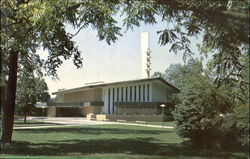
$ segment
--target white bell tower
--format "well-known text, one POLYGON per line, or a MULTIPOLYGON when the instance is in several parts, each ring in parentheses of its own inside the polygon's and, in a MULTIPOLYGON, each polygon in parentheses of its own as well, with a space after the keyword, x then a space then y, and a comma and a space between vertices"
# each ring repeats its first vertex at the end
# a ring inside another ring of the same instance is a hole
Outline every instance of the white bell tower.
POLYGON ((141 78, 148 78, 150 77, 151 63, 151 52, 149 48, 149 34, 148 32, 145 32, 141 33, 141 78))

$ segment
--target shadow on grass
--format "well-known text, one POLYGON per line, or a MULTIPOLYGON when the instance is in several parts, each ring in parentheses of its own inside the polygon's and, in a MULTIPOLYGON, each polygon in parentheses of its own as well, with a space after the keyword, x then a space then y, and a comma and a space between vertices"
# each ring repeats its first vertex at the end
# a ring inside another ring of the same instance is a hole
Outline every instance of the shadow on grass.
POLYGON ((34 143, 22 141, 18 141, 14 142, 9 145, 3 147, 2 153, 6 154, 15 155, 45 155, 54 156, 58 155, 62 156, 67 155, 83 155, 95 153, 107 153, 105 154, 117 153, 128 154, 161 156, 176 157, 184 158, 187 157, 215 158, 226 159, 235 158, 247 158, 246 155, 240 157, 236 152, 244 152, 233 149, 235 151, 229 150, 217 149, 211 146, 209 147, 204 147, 193 145, 188 142, 176 143, 159 143, 158 139, 151 137, 143 137, 143 134, 151 134, 174 133, 172 130, 156 130, 144 129, 136 128, 138 129, 114 128, 105 128, 101 127, 95 128, 88 127, 76 128, 55 128, 43 129, 21 130, 17 130, 17 132, 27 133, 27 135, 31 135, 28 133, 53 133, 60 132, 73 134, 75 133, 97 135, 108 134, 113 138, 91 139, 81 139, 83 138, 68 140, 64 139, 57 141, 45 141, 41 143, 34 143), (126 137, 126 134, 142 134, 142 137, 127 138, 118 138, 122 135, 115 136, 115 134, 124 134, 126 137), (112 137, 113 133, 114 137, 112 137))
MULTIPOLYGON (((149 130, 141 129, 143 130, 137 129, 131 129, 121 128, 123 129, 117 128, 102 128, 104 127, 96 128, 87 127, 77 128, 65 127, 62 127, 58 128, 52 128, 34 129, 18 130, 14 130, 18 132, 33 133, 56 133, 60 132, 74 134, 78 134, 76 133, 83 134, 99 135, 106 134, 150 134, 154 135, 156 134, 167 133, 168 131, 164 130, 163 131, 159 130, 157 131, 153 130, 149 130)), ((169 131, 170 132, 172 132, 172 130, 169 131)))
POLYGON ((185 145, 171 144, 164 144, 152 143, 153 138, 137 138, 133 139, 118 139, 86 140, 67 140, 62 142, 54 143, 49 143, 37 144, 25 142, 15 142, 7 148, 3 149, 4 153, 8 154, 17 155, 49 155, 53 156, 58 155, 62 156, 65 155, 81 155, 95 153, 121 153, 126 154, 149 155, 155 155, 172 157, 190 157, 213 158, 221 158, 225 159, 234 158, 244 158, 233 154, 232 152, 228 152, 217 150, 198 147, 194 147, 185 145))

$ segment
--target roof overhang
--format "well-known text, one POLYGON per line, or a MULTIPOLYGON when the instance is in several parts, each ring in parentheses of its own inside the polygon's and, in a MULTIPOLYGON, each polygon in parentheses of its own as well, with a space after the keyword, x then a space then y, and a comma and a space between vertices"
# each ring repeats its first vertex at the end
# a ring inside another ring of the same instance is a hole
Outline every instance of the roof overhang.
POLYGON ((158 81, 165 85, 165 86, 169 87, 173 89, 175 93, 178 93, 180 90, 176 87, 172 85, 163 79, 164 78, 158 77, 153 77, 149 78, 146 78, 133 80, 123 81, 108 83, 102 84, 92 85, 81 87, 65 90, 63 90, 51 93, 54 95, 57 94, 65 94, 75 92, 83 91, 92 89, 96 89, 106 87, 119 85, 135 83, 148 82, 158 81))

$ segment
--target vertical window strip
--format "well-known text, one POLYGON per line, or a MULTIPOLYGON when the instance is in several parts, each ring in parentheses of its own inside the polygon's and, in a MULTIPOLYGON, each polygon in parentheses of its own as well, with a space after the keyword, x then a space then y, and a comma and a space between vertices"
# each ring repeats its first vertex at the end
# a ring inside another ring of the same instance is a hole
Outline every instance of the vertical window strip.
POLYGON ((134 101, 138 100, 136 98, 137 95, 136 94, 137 89, 136 91, 136 84, 134 87, 134 101))
POLYGON ((125 87, 125 101, 128 101, 128 87, 125 87))
POLYGON ((139 101, 141 101, 141 85, 139 85, 139 101))
POLYGON ((117 101, 119 101, 119 88, 117 88, 117 101))
POLYGON ((123 87, 121 87, 121 101, 123 101, 123 87))
POLYGON ((145 90, 145 84, 143 84, 143 101, 145 101, 145 93, 146 95, 145 90))
POLYGON ((130 86, 130 101, 132 101, 132 86, 130 86))
POLYGON ((113 115, 115 110, 114 107, 115 95, 115 88, 113 88, 113 97, 112 101, 113 101, 112 105, 113 109, 112 107, 113 113, 113 115))
POLYGON ((110 89, 108 89, 108 114, 110 114, 110 89))
POLYGON ((150 93, 149 88, 149 84, 147 84, 148 90, 147 88, 148 93, 146 94, 148 94, 147 99, 149 102, 150 98, 150 93))

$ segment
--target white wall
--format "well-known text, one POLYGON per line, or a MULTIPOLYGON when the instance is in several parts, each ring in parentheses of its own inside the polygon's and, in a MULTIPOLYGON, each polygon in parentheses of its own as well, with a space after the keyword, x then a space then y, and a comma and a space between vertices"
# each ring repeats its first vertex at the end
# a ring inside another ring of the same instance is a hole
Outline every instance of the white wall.
POLYGON ((151 102, 152 100, 152 86, 151 88, 152 83, 146 82, 140 82, 142 83, 131 84, 127 84, 114 86, 104 87, 103 90, 103 97, 104 105, 103 112, 111 114, 115 113, 116 109, 116 107, 114 103, 118 101, 119 102, 151 102), (110 91, 110 96, 109 93, 109 89, 110 91), (114 105, 114 110, 113 107, 113 103, 114 105), (127 87, 127 92, 126 90, 127 87), (140 86, 140 90, 139 88, 140 86), (114 95, 114 99, 113 97, 114 95))
POLYGON ((112 114, 116 112, 116 107, 114 103, 116 102, 164 102, 168 102, 173 90, 169 87, 162 83, 158 81, 159 82, 154 81, 156 82, 144 82, 133 84, 128 84, 113 86, 114 87, 111 86, 103 88, 104 112, 107 113, 112 114), (117 88, 119 88, 119 93, 117 92, 117 88), (144 84, 145 88, 143 90, 143 86, 144 84), (132 86, 132 91, 130 91, 130 90, 132 86), (109 89, 110 91, 110 96, 109 93, 109 89), (113 109, 113 104, 114 104, 114 108, 113 109), (140 88, 139 90, 139 86, 140 84, 140 88), (126 88, 127 86, 127 90, 126 92, 126 88), (132 94, 132 99, 131 97, 132 94))
POLYGON ((166 88, 157 83, 152 83, 152 101, 155 102, 168 102, 168 97, 170 93, 171 90, 169 90, 166 88))

